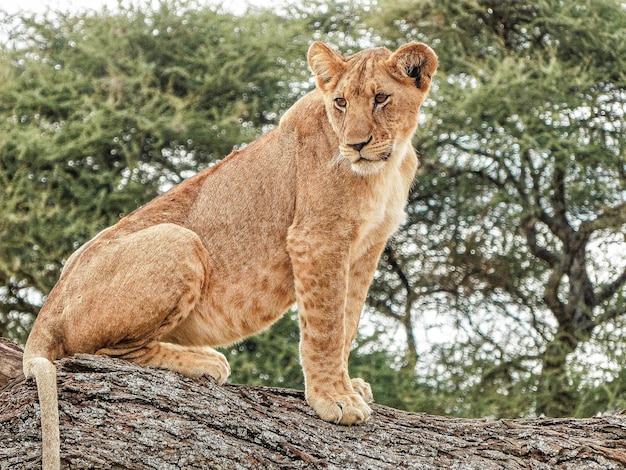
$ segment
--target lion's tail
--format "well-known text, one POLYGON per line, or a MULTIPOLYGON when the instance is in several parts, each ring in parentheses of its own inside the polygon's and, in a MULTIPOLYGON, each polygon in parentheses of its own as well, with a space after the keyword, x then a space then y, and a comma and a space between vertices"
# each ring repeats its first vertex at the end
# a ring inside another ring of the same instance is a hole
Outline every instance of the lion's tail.
POLYGON ((25 350, 23 360, 23 368, 26 378, 34 377, 37 387, 39 400, 42 431, 42 470, 58 470, 60 466, 60 444, 58 396, 56 368, 52 361, 54 355, 49 352, 40 352, 38 347, 33 344, 39 342, 34 338, 29 338, 25 350))

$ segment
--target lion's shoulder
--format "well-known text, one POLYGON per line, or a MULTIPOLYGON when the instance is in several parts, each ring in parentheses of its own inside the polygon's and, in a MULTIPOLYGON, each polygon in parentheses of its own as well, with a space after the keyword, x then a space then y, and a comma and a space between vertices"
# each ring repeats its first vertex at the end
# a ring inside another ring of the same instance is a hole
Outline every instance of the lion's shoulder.
POLYGON ((295 131, 299 134, 319 135, 321 133, 329 134, 333 133, 332 129, 329 124, 325 109, 324 98, 322 94, 319 90, 315 89, 302 97, 287 110, 281 118, 279 123, 279 127, 283 132, 287 133, 291 131, 295 131))

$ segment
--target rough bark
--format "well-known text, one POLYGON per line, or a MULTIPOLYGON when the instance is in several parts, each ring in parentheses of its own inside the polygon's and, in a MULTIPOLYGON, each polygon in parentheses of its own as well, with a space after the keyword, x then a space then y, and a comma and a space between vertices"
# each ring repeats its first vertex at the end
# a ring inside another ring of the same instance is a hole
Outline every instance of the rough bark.
POLYGON ((22 370, 22 350, 18 345, 7 339, 0 337, 0 388, 2 387, 12 379, 20 374, 22 370))
MULTIPOLYGON (((172 469, 176 468, 231 469, 290 469, 313 468, 346 469, 429 469, 433 468, 494 469, 559 469, 563 468, 614 469, 626 467, 626 416, 614 415, 585 419, 529 419, 499 420, 446 418, 402 411, 375 405, 373 418, 362 426, 344 427, 320 421, 306 404, 301 391, 236 385, 219 386, 211 380, 191 380, 172 372, 139 366, 101 356, 80 355, 57 362, 60 405, 62 467, 75 469, 92 468, 172 469)), ((35 384, 19 375, 0 390, 0 469, 40 468, 40 431, 35 384)))

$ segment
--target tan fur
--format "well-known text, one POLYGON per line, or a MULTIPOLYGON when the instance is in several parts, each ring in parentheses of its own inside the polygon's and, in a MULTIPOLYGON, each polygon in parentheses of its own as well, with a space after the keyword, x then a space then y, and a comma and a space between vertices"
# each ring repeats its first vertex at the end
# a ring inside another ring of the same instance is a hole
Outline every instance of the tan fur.
MULTIPOLYGON (((34 364, 43 357, 50 361, 78 353, 108 354, 144 364, 172 369, 190 377, 209 375, 222 383, 231 372, 224 356, 210 347, 229 345, 270 326, 297 300, 301 330, 301 356, 307 400, 323 420, 345 424, 361 423, 370 417, 371 389, 364 380, 348 378, 348 356, 368 289, 387 238, 403 220, 407 195, 417 168, 417 158, 410 141, 417 127, 418 112, 438 63, 434 52, 424 44, 410 43, 392 53, 385 48, 368 49, 346 59, 319 42, 309 49, 309 63, 319 87, 301 99, 284 115, 278 127, 213 167, 189 179, 102 232, 71 256, 39 315, 27 343, 24 358, 25 373, 40 378, 34 364)), ((53 381, 44 372, 42 380, 53 381)))

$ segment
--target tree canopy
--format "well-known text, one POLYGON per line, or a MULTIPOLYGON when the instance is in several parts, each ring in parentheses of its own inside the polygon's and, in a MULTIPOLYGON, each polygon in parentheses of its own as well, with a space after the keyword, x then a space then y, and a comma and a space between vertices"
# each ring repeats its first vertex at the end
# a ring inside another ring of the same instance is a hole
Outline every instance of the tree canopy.
MULTIPOLYGON (((379 402, 406 409, 463 416, 591 415, 626 407, 626 375, 623 336, 626 318, 626 156, 624 151, 626 100, 626 8, 615 0, 543 0, 532 2, 481 0, 396 0, 295 3, 276 9, 250 9, 241 16, 192 3, 172 0, 154 6, 135 6, 85 13, 49 13, 44 16, 2 15, 4 41, 0 48, 0 335, 23 341, 47 291, 54 285, 64 260, 82 243, 141 204, 274 126, 284 110, 313 86, 304 57, 311 40, 322 39, 345 54, 377 44, 393 48, 412 39, 429 43, 439 55, 440 64, 415 142, 423 162, 407 205, 408 219, 388 245, 376 275, 352 358, 352 371, 369 379, 379 402)), ((235 381, 302 388, 298 362, 296 313, 290 313, 271 330, 227 350, 235 381)))

